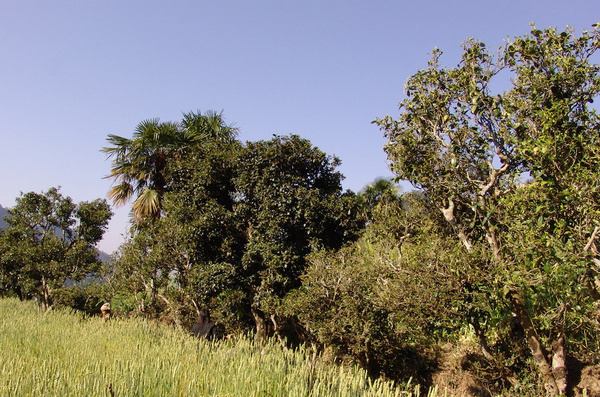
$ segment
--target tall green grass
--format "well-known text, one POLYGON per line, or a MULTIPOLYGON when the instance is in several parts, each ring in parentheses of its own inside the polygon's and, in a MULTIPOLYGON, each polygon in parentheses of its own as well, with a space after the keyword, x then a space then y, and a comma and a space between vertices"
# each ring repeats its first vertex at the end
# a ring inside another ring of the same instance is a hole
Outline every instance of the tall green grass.
POLYGON ((339 367, 323 363, 304 350, 286 350, 273 343, 258 346, 246 338, 231 341, 208 342, 193 338, 185 332, 156 323, 135 319, 127 319, 104 322, 99 318, 84 318, 66 311, 56 310, 47 313, 39 312, 33 302, 21 302, 15 299, 0 299, 0 396, 382 396, 419 396, 418 388, 401 390, 386 382, 369 380, 365 372, 357 368, 339 367))

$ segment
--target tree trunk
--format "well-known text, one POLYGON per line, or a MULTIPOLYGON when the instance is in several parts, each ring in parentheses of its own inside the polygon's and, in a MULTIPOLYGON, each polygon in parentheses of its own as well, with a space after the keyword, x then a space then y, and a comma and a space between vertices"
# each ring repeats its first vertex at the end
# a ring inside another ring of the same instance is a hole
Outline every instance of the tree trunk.
POLYGON ((493 355, 490 350, 484 330, 482 330, 479 324, 477 318, 472 323, 476 336, 478 340, 481 351, 483 355, 486 359, 492 363, 497 363, 493 355))
POLYGON ((273 331, 278 340, 283 347, 285 348, 287 345, 285 336, 283 334, 283 328, 279 322, 278 323, 276 316, 271 314, 270 319, 271 320, 273 327, 273 331))
POLYGON ((499 261, 500 257, 500 247, 498 241, 498 239, 496 235, 491 229, 487 228, 486 231, 486 236, 489 245, 492 250, 493 256, 496 261, 499 261))
POLYGON ((252 308, 251 311, 255 323, 256 329, 256 334, 255 336, 256 340, 260 342, 265 341, 269 334, 268 323, 266 317, 263 312, 258 309, 252 308))
MULTIPOLYGON (((600 279, 596 271, 589 269, 587 273, 584 277, 586 278, 586 283, 591 295, 594 300, 600 300, 600 279)), ((600 226, 596 226, 585 247, 584 248, 584 253, 591 251, 595 257, 591 260, 596 266, 596 267, 600 268, 600 260, 597 258, 598 254, 598 250, 596 246, 595 241, 597 235, 600 230, 600 226)))
POLYGON ((47 311, 52 306, 51 297, 50 287, 48 285, 44 276, 42 276, 42 304, 45 310, 47 311))
POLYGON ((552 359, 552 372, 556 382, 558 390, 560 394, 566 394, 568 384, 567 381, 567 375, 568 375, 566 363, 566 357, 564 343, 564 336, 561 334, 553 344, 552 348, 553 352, 552 359))
POLYGON ((177 306, 176 306, 169 301, 165 296, 157 292, 157 296, 163 300, 167 306, 170 312, 173 313, 172 318, 173 321, 179 329, 183 329, 180 316, 180 311, 177 306))
POLYGON ((548 354, 541 343, 529 314, 518 293, 511 289, 507 294, 507 297, 510 301, 514 311, 525 333, 527 342, 539 372, 543 380, 549 396, 556 396, 560 394, 556 379, 551 366, 547 359, 548 354))
POLYGON ((453 201, 449 199, 449 204, 447 208, 441 208, 441 212, 446 220, 452 227, 455 231, 460 241, 469 253, 472 251, 472 244, 470 240, 462 228, 457 223, 454 215, 454 211, 455 205, 453 201))

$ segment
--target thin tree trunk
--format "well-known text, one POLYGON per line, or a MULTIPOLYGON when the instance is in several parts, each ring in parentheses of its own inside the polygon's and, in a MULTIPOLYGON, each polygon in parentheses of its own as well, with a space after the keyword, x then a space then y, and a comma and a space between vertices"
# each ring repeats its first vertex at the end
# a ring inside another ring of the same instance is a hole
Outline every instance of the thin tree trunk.
POLYGON ((278 323, 275 315, 270 315, 270 319, 273 325, 273 329, 274 333, 282 347, 286 348, 287 346, 286 339, 284 335, 283 334, 283 328, 280 323, 278 323))
POLYGON ((157 296, 163 300, 173 314, 172 318, 176 325, 179 329, 183 329, 181 322, 180 315, 179 311, 176 306, 175 306, 163 295, 157 292, 157 296))
POLYGON ((500 257, 500 249, 497 236, 496 235, 490 228, 486 228, 486 236, 489 245, 492 250, 493 256, 496 261, 499 261, 500 257))
MULTIPOLYGON (((590 268, 587 273, 584 277, 586 278, 586 284, 591 295, 594 300, 600 300, 600 293, 598 292, 600 289, 600 280, 597 274, 590 268)), ((585 247, 584 246, 584 251, 586 254, 590 250, 594 255, 594 256, 598 256, 598 250, 596 246, 595 241, 597 235, 600 230, 600 226, 596 226, 585 247)), ((600 267, 600 260, 596 257, 591 260, 597 267, 600 267)))
POLYGON ((551 366, 547 359, 548 355, 540 341, 532 321, 519 295, 516 291, 512 290, 507 293, 507 297, 510 301, 515 312, 525 333, 527 342, 539 372, 544 382, 549 395, 556 396, 560 394, 559 388, 551 366))
POLYGON ((480 348, 483 355, 487 360, 493 363, 497 363, 489 348, 485 334, 485 333, 481 328, 477 320, 472 322, 473 327, 477 338, 479 343, 480 348))
POLYGON ((192 303, 194 307, 196 314, 197 318, 201 317, 200 316, 200 309, 198 305, 193 298, 192 298, 188 296, 189 299, 192 303))
POLYGON ((258 309, 252 308, 251 311, 255 324, 256 328, 256 333, 255 337, 257 341, 265 341, 268 336, 268 326, 267 321, 263 312, 258 309))
POLYGON ((566 363, 566 357, 564 343, 564 336, 561 334, 553 344, 552 348, 553 352, 552 359, 552 371, 560 394, 566 394, 568 383, 568 379, 567 377, 568 373, 566 363))
POLYGON ((48 311, 51 306, 50 289, 48 285, 44 276, 42 276, 42 303, 45 310, 48 311))

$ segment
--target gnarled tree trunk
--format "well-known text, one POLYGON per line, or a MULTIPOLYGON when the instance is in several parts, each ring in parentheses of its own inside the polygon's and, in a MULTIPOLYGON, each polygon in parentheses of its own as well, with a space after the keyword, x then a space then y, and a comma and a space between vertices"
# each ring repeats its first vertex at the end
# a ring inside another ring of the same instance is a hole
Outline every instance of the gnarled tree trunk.
MULTIPOLYGON (((520 323, 525 333, 526 339, 539 373, 543 380, 549 396, 558 396, 561 392, 552 367, 548 359, 548 354, 546 350, 543 346, 538 336, 534 325, 525 306, 522 301, 517 291, 511 290, 506 294, 520 323)), ((564 388, 566 391, 566 367, 563 366, 564 370, 564 375, 560 381, 564 380, 564 388)), ((564 359, 564 346, 562 351, 564 359)))

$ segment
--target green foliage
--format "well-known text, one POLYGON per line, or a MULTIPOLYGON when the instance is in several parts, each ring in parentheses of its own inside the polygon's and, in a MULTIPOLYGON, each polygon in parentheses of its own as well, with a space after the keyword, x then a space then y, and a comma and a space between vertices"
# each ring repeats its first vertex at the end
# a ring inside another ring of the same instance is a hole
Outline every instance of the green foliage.
MULTIPOLYGON (((565 393, 567 381, 558 356, 549 359, 546 350, 562 351, 565 336, 572 354, 587 356, 598 347, 598 324, 584 320, 593 314, 598 297, 598 254, 595 239, 600 223, 598 210, 599 120, 596 111, 588 106, 598 97, 600 83, 599 67, 591 62, 600 38, 597 29, 577 37, 571 29, 558 33, 556 29, 538 30, 534 27, 529 35, 518 37, 501 49, 496 57, 489 54, 484 44, 473 40, 466 41, 461 63, 456 68, 446 69, 439 66, 441 52, 436 49, 428 68, 412 76, 406 84, 407 98, 400 103, 402 113, 397 121, 388 116, 377 121, 389 140, 385 148, 397 178, 408 180, 422 189, 450 226, 467 253, 482 272, 475 272, 476 291, 486 291, 487 298, 474 305, 472 324, 477 328, 488 321, 489 314, 500 315, 494 321, 502 323, 502 308, 509 306, 516 313, 543 382, 552 394, 565 393), (512 85, 502 93, 494 93, 491 88, 498 76, 512 76, 512 85), (589 351, 579 342, 582 338, 591 343, 589 351)), ((485 351, 487 343, 484 332, 480 340, 485 351)), ((524 336, 506 334, 502 336, 510 339, 524 336)), ((464 294, 462 301, 468 304, 470 294, 464 294)))
POLYGON ((600 224, 598 177, 600 163, 599 116, 589 106, 600 94, 600 67, 590 62, 597 49, 600 36, 599 31, 585 32, 578 38, 571 29, 560 33, 553 29, 542 31, 535 29, 528 36, 518 39, 506 46, 504 62, 518 76, 511 91, 506 96, 506 111, 513 129, 519 157, 534 180, 520 187, 514 194, 505 196, 502 202, 511 225, 507 230, 506 249, 512 261, 521 264, 506 277, 523 289, 542 336, 551 341, 563 334, 570 336, 570 348, 573 353, 596 361, 600 345, 598 324, 588 320, 596 316, 598 293, 593 281, 598 279, 599 270, 594 232, 600 224))
POLYGON ((368 223, 373 223, 373 214, 379 207, 384 206, 389 203, 398 200, 400 195, 400 187, 389 179, 378 178, 373 182, 364 187, 358 194, 358 199, 362 208, 362 215, 368 223))
POLYGON ((240 160, 239 172, 235 180, 238 198, 235 211, 245 221, 247 238, 242 263, 245 278, 250 280, 254 298, 253 305, 266 312, 273 313, 279 297, 299 285, 299 277, 306 268, 305 255, 320 249, 339 249, 345 242, 356 238, 360 225, 356 220, 356 205, 352 194, 341 194, 342 175, 334 169, 339 165, 339 159, 328 156, 300 137, 293 135, 289 137, 275 137, 271 140, 248 143, 240 160))
POLYGON ((16 205, 9 211, 8 226, 2 237, 0 256, 2 267, 3 294, 11 290, 22 298, 36 297, 44 307, 53 306, 55 292, 67 287, 67 282, 73 283, 81 280, 95 271, 99 265, 97 258, 98 253, 94 246, 101 238, 112 214, 107 203, 99 199, 89 203, 83 202, 77 205, 72 202, 71 198, 62 196, 57 188, 52 188, 41 194, 31 192, 21 195, 16 201, 16 205))
POLYGON ((108 157, 113 159, 111 173, 106 177, 114 179, 116 184, 110 189, 109 196, 116 205, 124 205, 135 195, 132 214, 135 222, 140 225, 149 219, 156 219, 161 216, 163 195, 167 190, 168 179, 165 174, 168 164, 199 143, 209 140, 228 142, 234 140, 238 129, 225 124, 222 114, 209 111, 204 114, 200 112, 185 113, 181 123, 162 122, 158 119, 145 120, 138 124, 131 139, 111 134, 106 139, 111 146, 101 149, 108 157))
POLYGON ((354 244, 338 251, 313 253, 310 257, 310 265, 302 279, 302 287, 286 298, 284 308, 288 313, 295 314, 317 343, 329 349, 339 358, 357 362, 369 370, 372 375, 385 374, 396 379, 416 379, 421 382, 426 382, 432 371, 434 344, 460 326, 462 313, 457 305, 462 283, 457 261, 449 254, 449 241, 444 230, 437 228, 438 237, 430 229, 428 234, 424 234, 427 226, 434 228, 421 196, 409 193, 391 201, 378 203, 372 214, 373 220, 365 236, 354 244))
POLYGON ((123 246, 115 266, 114 289, 131 293, 138 297, 137 310, 151 316, 166 314, 175 321, 185 325, 195 317, 194 313, 201 307, 210 307, 218 320, 225 322, 230 329, 245 330, 252 321, 265 323, 268 317, 274 314, 280 298, 299 285, 299 277, 306 267, 305 255, 322 248, 337 249, 356 236, 362 224, 357 219, 357 206, 355 196, 341 191, 341 174, 335 170, 339 162, 296 135, 242 145, 239 141, 206 137, 186 149, 185 153, 170 162, 164 173, 167 183, 162 202, 163 217, 140 227, 131 241, 123 246))

